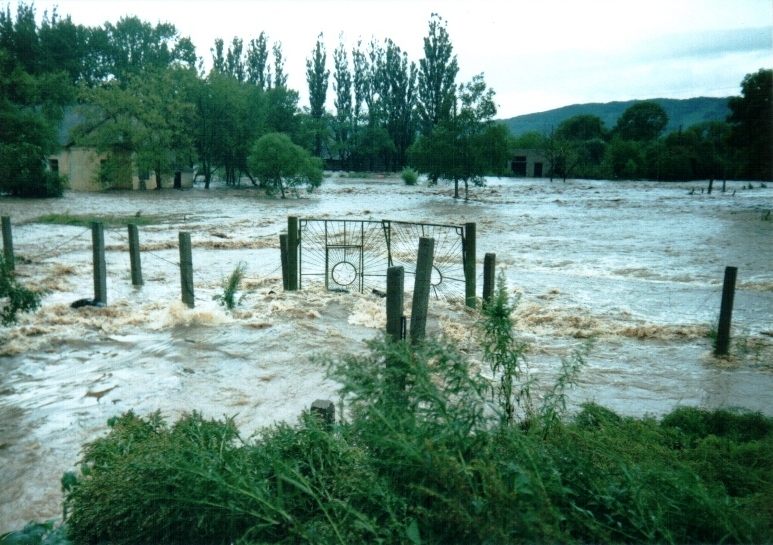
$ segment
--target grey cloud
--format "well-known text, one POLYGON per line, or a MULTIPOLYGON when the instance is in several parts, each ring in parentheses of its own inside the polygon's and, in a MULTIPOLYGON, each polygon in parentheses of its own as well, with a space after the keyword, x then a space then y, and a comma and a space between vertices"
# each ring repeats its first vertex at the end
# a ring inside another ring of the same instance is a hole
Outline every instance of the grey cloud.
POLYGON ((643 42, 635 46, 637 58, 649 60, 661 60, 683 58, 698 58, 714 57, 730 53, 740 53, 760 51, 773 51, 773 26, 680 33, 661 37, 643 42))

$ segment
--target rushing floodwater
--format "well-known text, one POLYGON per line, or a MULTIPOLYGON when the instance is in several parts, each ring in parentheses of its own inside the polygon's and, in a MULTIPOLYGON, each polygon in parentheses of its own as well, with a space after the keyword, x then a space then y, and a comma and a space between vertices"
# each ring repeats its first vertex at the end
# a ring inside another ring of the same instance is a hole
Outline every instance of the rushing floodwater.
MULTIPOLYGON (((0 535, 29 521, 61 516, 60 475, 77 466, 81 445, 105 433, 107 418, 131 409, 142 415, 158 409, 172 421, 184 411, 199 410, 209 417, 234 416, 244 435, 280 419, 292 421, 317 398, 337 399, 336 384, 326 379, 322 365, 309 361, 311 353, 363 350, 363 342, 384 330, 384 300, 367 294, 327 293, 315 285, 294 294, 282 292, 278 238, 289 214, 307 218, 383 219, 435 223, 477 222, 478 274, 485 252, 494 252, 511 290, 522 297, 516 313, 519 332, 530 344, 528 358, 532 374, 548 383, 564 357, 591 335, 597 338, 577 388, 570 394, 573 406, 592 399, 626 415, 662 414, 681 404, 710 407, 743 407, 773 415, 773 222, 762 219, 773 206, 773 189, 730 182, 726 193, 702 194, 698 183, 674 184, 492 179, 485 188, 472 190, 470 202, 454 201, 448 186, 407 188, 397 179, 350 180, 331 177, 316 193, 297 199, 269 200, 253 189, 110 193, 68 193, 62 200, 28 201, 0 198, 0 214, 12 216, 18 278, 28 286, 48 290, 40 309, 0 332, 0 535), (144 287, 132 289, 125 229, 107 229, 108 308, 70 309, 71 301, 93 295, 90 231, 83 228, 35 223, 44 214, 59 213, 130 216, 138 212, 161 221, 140 229, 144 287), (739 268, 733 320, 734 347, 730 358, 714 359, 707 332, 717 318, 725 265, 739 268), (196 308, 188 309, 180 304, 177 234, 181 229, 192 233, 196 308), (246 263, 245 298, 236 311, 226 312, 211 298, 222 291, 221 283, 240 261, 246 263)), ((431 301, 428 332, 443 333, 470 347, 474 315, 455 302, 431 301)))

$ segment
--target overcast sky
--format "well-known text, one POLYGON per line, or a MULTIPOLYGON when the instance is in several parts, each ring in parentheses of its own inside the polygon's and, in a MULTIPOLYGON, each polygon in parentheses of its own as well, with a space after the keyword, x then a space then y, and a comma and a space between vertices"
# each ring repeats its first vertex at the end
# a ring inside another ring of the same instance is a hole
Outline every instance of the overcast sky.
MULTIPOLYGON (((418 64, 430 14, 437 11, 445 20, 460 67, 460 83, 483 71, 487 83, 495 89, 500 118, 547 110, 571 104, 654 98, 720 97, 740 94, 740 83, 745 74, 773 66, 773 7, 770 0, 264 0, 49 0, 35 2, 38 18, 57 5, 60 16, 70 14, 77 25, 98 26, 131 14, 152 23, 172 22, 182 36, 189 36, 207 65, 211 65, 210 49, 218 36, 228 44, 235 35, 247 42, 264 30, 271 41, 282 41, 289 86, 301 92, 301 106, 308 105, 305 76, 305 59, 310 56, 318 34, 323 31, 332 73, 332 54, 342 33, 349 52, 360 36, 366 44, 372 36, 381 41, 389 37, 418 64)), ((333 110, 332 75, 326 107, 333 110)))

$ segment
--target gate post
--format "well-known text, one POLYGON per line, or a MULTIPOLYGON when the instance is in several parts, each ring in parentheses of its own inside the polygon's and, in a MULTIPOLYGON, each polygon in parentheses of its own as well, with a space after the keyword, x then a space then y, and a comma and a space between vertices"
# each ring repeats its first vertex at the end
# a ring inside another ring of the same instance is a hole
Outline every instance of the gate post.
POLYGON ((299 241, 298 232, 298 217, 292 216, 288 216, 287 251, 287 265, 288 274, 287 291, 298 291, 298 246, 299 241))
POLYGON ((475 298, 476 294, 476 222, 465 223, 464 254, 465 295, 465 300, 467 307, 476 308, 476 302, 475 298))
POLYGON ((433 266, 434 239, 422 237, 419 240, 417 264, 413 297, 410 327, 410 334, 411 342, 423 339, 425 334, 429 295, 431 283, 431 277, 433 266))
POLYGON ((386 300, 386 327, 387 335, 395 342, 403 339, 403 329, 402 325, 403 311, 404 285, 404 268, 401 266, 395 266, 387 268, 386 300))

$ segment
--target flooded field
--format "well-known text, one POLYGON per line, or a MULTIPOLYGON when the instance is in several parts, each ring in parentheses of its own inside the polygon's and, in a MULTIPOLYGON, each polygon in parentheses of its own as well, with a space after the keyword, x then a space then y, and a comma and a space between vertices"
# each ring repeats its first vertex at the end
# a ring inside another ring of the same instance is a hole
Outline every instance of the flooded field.
MULTIPOLYGON (((309 357, 316 353, 364 350, 364 341, 382 333, 385 321, 384 300, 371 294, 327 292, 318 284, 305 284, 302 292, 282 292, 278 234, 286 229, 287 217, 401 221, 452 224, 477 223, 478 294, 484 253, 495 252, 511 291, 521 297, 516 314, 519 333, 530 345, 528 360, 532 375, 549 384, 564 357, 591 336, 596 341, 571 398, 573 406, 591 399, 626 415, 662 414, 679 405, 745 408, 773 415, 773 221, 764 217, 773 206, 773 189, 729 181, 726 193, 701 194, 700 183, 674 183, 489 179, 487 187, 472 190, 470 202, 453 200, 451 187, 407 187, 397 178, 353 180, 332 176, 314 194, 283 200, 268 199, 252 188, 149 192, 68 193, 63 199, 34 201, 0 198, 0 214, 12 217, 18 279, 29 287, 47 290, 41 308, 0 331, 0 535, 31 521, 61 516, 60 476, 77 467, 81 444, 105 433, 107 418, 131 410, 143 415, 158 409, 172 421, 185 411, 199 410, 209 417, 233 416, 245 436, 278 420, 292 421, 317 398, 338 399, 336 384, 325 378, 324 366, 309 357), (91 233, 87 227, 39 223, 46 214, 140 217, 150 222, 140 227, 144 287, 131 287, 126 227, 106 228, 108 307, 71 309, 72 301, 93 296, 91 233), (709 334, 718 317, 724 267, 738 266, 731 356, 714 358, 709 334), (196 306, 191 310, 180 303, 178 231, 191 232, 196 306), (225 311, 212 297, 223 293, 222 282, 241 261, 245 266, 242 303, 233 311, 225 311)), ((455 301, 430 301, 428 333, 451 337, 471 351, 474 371, 479 372, 471 330, 477 316, 455 301)))

